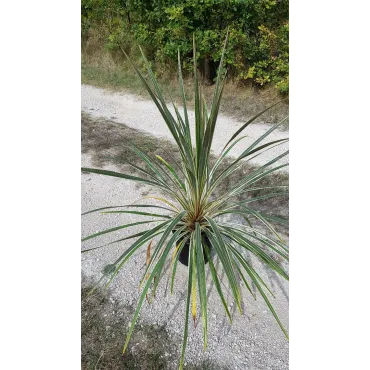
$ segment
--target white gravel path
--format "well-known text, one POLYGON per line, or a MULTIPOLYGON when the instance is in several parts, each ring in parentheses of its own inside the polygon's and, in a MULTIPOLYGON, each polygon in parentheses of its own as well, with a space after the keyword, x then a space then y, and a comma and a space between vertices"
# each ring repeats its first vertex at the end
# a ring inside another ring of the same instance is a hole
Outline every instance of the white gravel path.
MULTIPOLYGON (((189 340, 185 359, 189 363, 198 364, 209 358, 221 368, 245 370, 267 370, 288 369, 288 343, 261 297, 255 301, 246 289, 242 291, 244 311, 242 317, 232 304, 231 295, 225 294, 233 315, 233 322, 230 326, 214 286, 208 283, 210 291, 208 307, 209 322, 208 347, 203 353, 202 330, 200 323, 195 330, 192 323, 189 327, 189 340)), ((168 275, 161 281, 155 301, 149 306, 145 301, 138 324, 142 323, 164 325, 170 338, 180 351, 184 320, 187 268, 179 264, 175 285, 174 295, 165 294, 168 275)), ((109 205, 128 204, 152 192, 150 187, 141 186, 129 181, 92 174, 82 174, 82 212, 109 205)), ((145 247, 130 259, 111 285, 111 295, 119 304, 135 306, 139 297, 138 288, 146 256, 145 247)), ((130 246, 130 240, 112 245, 82 255, 81 265, 83 275, 91 281, 97 282, 104 267, 112 262, 130 246)), ((288 283, 273 272, 266 270, 257 260, 252 259, 254 267, 270 285, 276 297, 270 299, 283 323, 288 329, 288 283)), ((138 221, 139 217, 132 215, 98 214, 82 216, 82 236, 126 223, 138 221)), ((99 246, 143 230, 139 227, 135 227, 90 240, 83 244, 84 249, 99 246)), ((177 353, 169 353, 173 369, 177 369, 179 357, 177 353)), ((82 155, 83 166, 91 166, 91 158, 87 155, 82 155)), ((109 169, 119 170, 110 164, 109 169)))
MULTIPOLYGON (((169 131, 154 103, 136 96, 123 92, 114 92, 88 85, 81 85, 81 109, 94 117, 108 119, 118 123, 123 123, 128 126, 137 129, 143 130, 158 137, 162 137, 173 140, 169 131)), ((220 114, 218 119, 212 147, 212 150, 218 155, 227 141, 236 130, 242 126, 243 122, 220 114)), ((256 123, 249 126, 242 134, 248 136, 236 145, 229 154, 236 156, 242 152, 250 144, 256 139, 266 132, 272 126, 260 123, 256 123)), ((288 147, 288 142, 274 148, 253 159, 251 163, 258 165, 265 164, 268 160, 285 151, 288 147)), ((288 137, 288 132, 277 129, 266 138, 262 143, 288 137)), ((190 111, 189 118, 190 122, 194 122, 194 112, 190 111)), ((288 156, 278 163, 284 163, 288 161, 288 156)))

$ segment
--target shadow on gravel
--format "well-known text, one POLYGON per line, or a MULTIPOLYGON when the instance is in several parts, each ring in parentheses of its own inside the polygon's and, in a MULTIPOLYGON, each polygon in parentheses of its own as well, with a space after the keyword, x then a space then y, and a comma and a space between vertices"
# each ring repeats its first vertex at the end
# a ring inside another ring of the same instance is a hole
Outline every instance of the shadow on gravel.
MULTIPOLYGON (((155 325, 136 325, 129 347, 124 356, 122 356, 122 351, 129 324, 132 318, 134 310, 131 306, 123 306, 111 298, 108 291, 97 290, 93 295, 88 295, 92 287, 84 281, 81 293, 81 370, 105 369, 114 370, 118 369, 133 370, 153 370, 178 369, 179 351, 182 342, 175 343, 170 339, 164 327, 155 325)), ((198 370, 205 369, 212 370, 221 368, 209 362, 204 362, 199 365, 184 366, 188 370, 198 370)))

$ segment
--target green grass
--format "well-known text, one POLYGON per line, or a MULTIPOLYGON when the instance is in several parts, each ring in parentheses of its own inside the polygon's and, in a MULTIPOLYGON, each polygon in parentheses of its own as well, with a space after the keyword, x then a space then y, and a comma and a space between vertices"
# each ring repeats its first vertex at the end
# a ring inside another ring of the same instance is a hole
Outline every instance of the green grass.
POLYGON ((114 69, 106 68, 101 67, 87 64, 82 64, 81 71, 81 79, 82 83, 89 84, 96 86, 105 88, 118 89, 127 89, 139 95, 144 95, 145 91, 142 87, 141 83, 134 74, 128 73, 128 71, 122 68, 118 67, 114 69))

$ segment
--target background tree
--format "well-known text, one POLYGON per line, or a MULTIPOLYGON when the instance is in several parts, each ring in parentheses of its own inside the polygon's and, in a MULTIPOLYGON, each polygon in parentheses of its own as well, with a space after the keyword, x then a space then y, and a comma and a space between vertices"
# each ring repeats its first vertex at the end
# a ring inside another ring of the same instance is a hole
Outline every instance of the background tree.
POLYGON ((264 86, 272 82, 283 93, 288 93, 289 59, 289 0, 82 0, 82 27, 83 43, 88 37, 90 27, 99 28, 104 35, 106 47, 113 51, 118 50, 122 47, 129 51, 134 41, 141 44, 152 63, 159 69, 165 70, 169 65, 176 63, 178 48, 182 57, 184 70, 191 71, 192 45, 192 35, 195 34, 197 42, 199 67, 205 82, 214 83, 216 68, 220 59, 220 50, 228 28, 229 30, 229 43, 226 52, 226 59, 230 78, 242 82, 250 81, 255 85, 264 86))

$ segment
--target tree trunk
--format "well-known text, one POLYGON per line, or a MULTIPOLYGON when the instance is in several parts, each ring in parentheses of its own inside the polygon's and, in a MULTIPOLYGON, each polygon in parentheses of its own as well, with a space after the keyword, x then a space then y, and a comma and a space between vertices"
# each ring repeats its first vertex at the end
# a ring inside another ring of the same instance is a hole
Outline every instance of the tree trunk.
POLYGON ((206 84, 211 85, 215 82, 213 81, 217 74, 216 70, 216 66, 215 62, 208 57, 206 57, 204 61, 203 76, 206 84))

